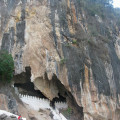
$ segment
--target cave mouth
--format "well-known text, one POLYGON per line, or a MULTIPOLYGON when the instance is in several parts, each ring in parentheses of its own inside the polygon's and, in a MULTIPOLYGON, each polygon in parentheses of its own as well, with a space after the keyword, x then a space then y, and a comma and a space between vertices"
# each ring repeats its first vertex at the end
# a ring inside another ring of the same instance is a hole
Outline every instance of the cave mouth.
MULTIPOLYGON (((23 72, 20 74, 14 75, 14 78, 13 78, 15 90, 17 94, 26 95, 35 97, 44 99, 48 99, 41 91, 36 89, 33 82, 31 82, 31 70, 30 66, 26 66, 28 67, 25 67, 25 72, 23 72)), ((55 102, 64 102, 65 104, 66 100, 65 96, 62 95, 64 94, 60 94, 64 91, 62 91, 63 89, 59 89, 60 92, 58 93, 58 97, 53 98, 50 102, 52 102, 52 104, 55 104, 55 102)), ((61 87, 61 82, 57 80, 55 75, 54 75, 51 82, 55 82, 55 84, 58 88, 59 85, 61 87)), ((45 79, 47 79, 49 83, 49 81, 48 78, 46 72, 45 75, 45 79)), ((63 85, 62 87, 63 88, 63 85)))
POLYGON ((61 102, 66 102, 66 98, 59 93, 58 92, 58 97, 52 98, 54 99, 51 101, 60 102, 63 101, 61 102))
POLYGON ((16 84, 15 82, 14 87, 18 89, 19 94, 32 96, 36 97, 41 98, 47 99, 48 98, 44 96, 40 90, 35 90, 34 88, 34 84, 32 82, 29 82, 25 83, 21 83, 23 84, 17 83, 16 84))
POLYGON ((47 97, 43 95, 41 91, 40 90, 36 90, 33 83, 31 81, 31 68, 32 67, 29 66, 25 67, 25 72, 19 73, 21 74, 14 75, 13 79, 14 83, 15 90, 17 94, 27 95, 30 96, 34 96, 35 97, 47 99, 47 97))
MULTIPOLYGON (((19 83, 14 83, 15 90, 17 87, 18 94, 32 96, 39 98, 43 98, 41 99, 45 98, 43 99, 49 99, 47 97, 43 95, 43 93, 39 90, 35 90, 34 85, 32 82, 29 82, 25 83, 21 83, 23 84, 19 83)), ((53 98, 51 102, 50 100, 51 104, 51 106, 54 107, 55 102, 61 102, 66 103, 66 98, 59 93, 58 92, 58 97, 53 98)))
MULTIPOLYGON (((61 104, 61 102, 69 104, 68 105, 68 107, 72 109, 72 116, 71 120, 73 119, 76 120, 82 120, 83 118, 83 107, 78 106, 77 102, 76 101, 71 92, 69 92, 57 77, 56 75, 53 75, 52 80, 49 80, 46 73, 45 74, 45 80, 46 78, 48 82, 53 82, 54 84, 58 89, 58 97, 53 98, 50 102, 50 105, 54 108, 56 102, 60 102, 61 104)), ((40 98, 48 99, 41 91, 36 89, 34 85, 34 83, 32 83, 30 77, 31 79, 31 69, 30 67, 26 67, 26 71, 18 75, 15 75, 14 78, 14 87, 17 88, 18 92, 18 94, 26 95, 35 97, 40 98)))
POLYGON ((15 72, 12 80, 15 82, 13 83, 24 83, 31 82, 31 68, 32 67, 29 66, 25 67, 25 71, 19 74, 15 74, 15 72))
POLYGON ((58 97, 53 98, 51 102, 50 100, 50 106, 54 108, 55 108, 55 103, 61 102, 66 103, 67 102, 65 97, 63 96, 59 93, 58 92, 58 97))
POLYGON ((52 78, 52 80, 58 88, 59 93, 58 94, 59 98, 53 98, 52 102, 54 103, 56 101, 62 100, 63 102, 67 102, 68 106, 68 109, 64 111, 63 109, 62 112, 66 118, 68 118, 70 120, 83 120, 84 116, 83 109, 83 107, 78 105, 74 97, 71 92, 69 92, 57 77, 55 74, 54 74, 52 78), (66 113, 67 112, 68 114, 68 110, 70 112, 71 110, 71 113, 67 116, 63 113, 66 113))

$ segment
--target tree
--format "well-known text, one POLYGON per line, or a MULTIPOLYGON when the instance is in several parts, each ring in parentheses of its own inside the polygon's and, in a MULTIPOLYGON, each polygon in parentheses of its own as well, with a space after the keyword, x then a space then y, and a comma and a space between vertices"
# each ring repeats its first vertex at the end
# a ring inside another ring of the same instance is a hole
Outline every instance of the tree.
POLYGON ((0 51, 0 80, 10 82, 13 76, 14 64, 14 62, 11 54, 10 54, 6 51, 0 51))

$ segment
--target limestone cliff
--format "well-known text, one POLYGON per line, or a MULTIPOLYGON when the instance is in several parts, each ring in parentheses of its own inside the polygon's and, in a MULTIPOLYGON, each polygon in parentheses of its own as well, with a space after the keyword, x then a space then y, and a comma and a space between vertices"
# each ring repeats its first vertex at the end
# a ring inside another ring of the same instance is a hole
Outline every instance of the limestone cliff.
POLYGON ((14 59, 15 68, 14 83, 24 83, 30 80, 33 82, 36 90, 40 90, 47 98, 51 100, 56 97, 58 97, 58 92, 66 98, 68 103, 73 109, 73 116, 71 120, 120 120, 120 52, 120 39, 119 26, 117 26, 115 19, 108 18, 102 19, 99 15, 95 14, 96 15, 90 17, 86 11, 82 9, 79 0, 12 0, 7 1, 1 0, 0 3, 0 21, 1 19, 0 28, 1 28, 0 35, 0 44, 2 50, 8 50, 12 55, 14 59), (99 31, 99 35, 95 33, 99 31), (99 29, 94 29, 94 26, 99 29))

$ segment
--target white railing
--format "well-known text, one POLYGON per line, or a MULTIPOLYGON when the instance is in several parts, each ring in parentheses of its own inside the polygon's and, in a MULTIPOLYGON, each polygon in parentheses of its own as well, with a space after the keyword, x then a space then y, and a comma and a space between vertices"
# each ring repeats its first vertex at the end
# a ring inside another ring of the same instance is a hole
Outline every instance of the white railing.
POLYGON ((23 95, 20 94, 19 96, 22 101, 30 106, 32 110, 33 109, 39 111, 41 109, 50 109, 53 115, 53 119, 56 120, 67 120, 59 111, 59 109, 67 108, 69 106, 65 103, 63 102, 56 102, 55 105, 55 109, 53 109, 50 105, 50 101, 48 99, 33 97, 35 96, 23 95))
POLYGON ((48 108, 49 110, 50 106, 50 101, 47 99, 43 99, 32 96, 24 95, 19 95, 21 100, 25 103, 29 105, 31 108, 38 111, 40 108, 43 109, 47 109, 48 108))
MULTIPOLYGON (((44 109, 49 108, 50 108, 50 101, 47 99, 35 97, 36 96, 22 95, 20 93, 19 97, 20 95, 21 100, 27 104, 28 104, 33 108, 36 110, 39 110, 41 108, 46 108, 44 109)), ((55 108, 60 109, 66 109, 68 106, 66 102, 55 102, 55 108)))
POLYGON ((66 102, 55 102, 55 108, 60 109, 64 109, 68 108, 68 106, 66 102))

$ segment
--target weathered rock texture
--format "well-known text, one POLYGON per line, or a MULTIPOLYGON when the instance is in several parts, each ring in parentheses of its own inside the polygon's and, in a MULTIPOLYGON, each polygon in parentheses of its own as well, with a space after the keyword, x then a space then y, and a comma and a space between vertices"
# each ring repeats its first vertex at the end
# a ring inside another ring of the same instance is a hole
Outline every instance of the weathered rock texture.
MULTIPOLYGON (((20 115, 24 118, 26 118, 28 120, 40 120, 38 119, 47 120, 51 120, 52 118, 50 116, 50 110, 42 110, 42 109, 38 111, 35 110, 30 108, 31 107, 27 104, 22 103, 22 102, 17 95, 16 93, 15 95, 15 91, 14 88, 9 85, 3 84, 0 83, 0 109, 1 110, 12 113, 15 115, 17 115, 16 117, 20 115)), ((1 111, 0 112, 0 120, 16 120, 16 119, 18 120, 18 118, 16 118, 12 116, 10 117, 12 118, 8 117, 6 116, 8 115, 3 115, 2 116, 1 111)))
MULTIPOLYGON (((1 15, 1 25, 0 23, 1 30, 0 35, 1 48, 9 51, 12 55, 14 59, 15 67, 15 75, 18 75, 19 81, 17 79, 17 83, 22 82, 22 78, 26 72, 25 68, 30 66, 31 70, 31 81, 35 84, 35 89, 39 89, 45 96, 51 100, 55 97, 57 97, 59 93, 64 94, 64 89, 62 92, 58 83, 60 81, 68 93, 67 95, 70 103, 75 105, 75 111, 79 110, 76 114, 76 119, 74 116, 74 120, 80 119, 89 120, 120 120, 120 54, 120 38, 119 29, 114 24, 113 26, 116 32, 115 35, 108 25, 108 29, 113 37, 108 44, 101 36, 97 37, 92 37, 91 41, 87 40, 89 31, 88 28, 88 24, 87 15, 80 8, 79 2, 76 0, 29 0, 25 1, 11 0, 5 4, 3 0, 1 0, 0 3, 2 7, 0 11, 1 15)), ((104 22, 98 17, 94 18, 96 23, 104 27, 104 22)))

